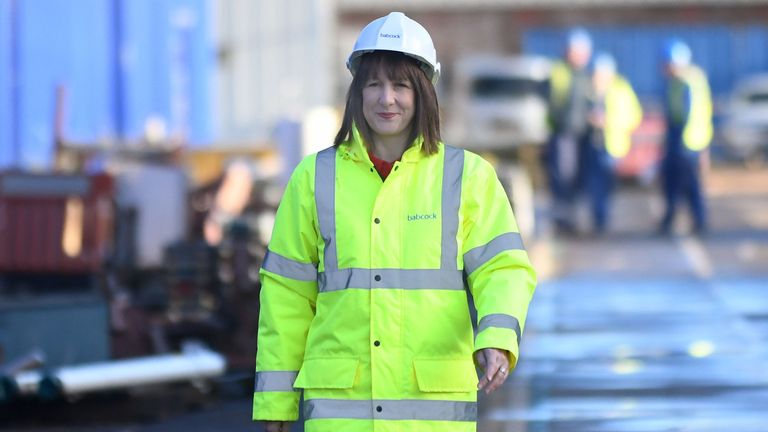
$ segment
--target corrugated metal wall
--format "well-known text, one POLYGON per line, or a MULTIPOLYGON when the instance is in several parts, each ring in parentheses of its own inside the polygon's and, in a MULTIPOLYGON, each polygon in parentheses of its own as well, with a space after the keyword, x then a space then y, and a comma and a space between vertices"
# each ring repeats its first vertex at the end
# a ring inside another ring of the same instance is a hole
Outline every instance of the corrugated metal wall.
POLYGON ((193 145, 209 141, 211 136, 211 97, 214 60, 212 30, 207 0, 0 0, 0 98, 0 166, 17 165, 30 168, 50 166, 53 147, 55 99, 57 85, 66 88, 65 120, 63 131, 68 139, 84 143, 118 139, 135 140, 141 138, 147 118, 161 118, 170 134, 185 136, 193 145))
MULTIPOLYGON (((640 96, 646 100, 659 100, 663 86, 663 79, 661 75, 660 56, 664 41, 673 36, 680 37, 692 47, 694 61, 708 72, 711 88, 716 97, 723 97, 731 90, 736 80, 749 74, 768 70, 768 27, 755 25, 742 27, 719 25, 682 26, 666 26, 598 26, 585 28, 592 34, 596 51, 608 51, 616 57, 620 71, 630 80, 640 96)), ((558 57, 562 55, 567 29, 557 28, 540 28, 524 32, 523 45, 524 52, 558 57)))
POLYGON ((12 43, 12 26, 13 0, 0 0, 0 166, 2 166, 4 161, 10 161, 14 159, 14 155, 15 149, 13 143, 14 127, 14 123, 12 119, 13 105, 13 85, 11 81, 12 77, 12 60, 13 56, 12 43))
POLYGON ((332 62, 336 37, 335 27, 336 13, 334 0, 232 0, 218 3, 219 44, 222 54, 218 75, 218 87, 220 91, 217 108, 218 130, 223 140, 236 141, 268 138, 275 124, 282 119, 300 120, 310 108, 332 104, 334 100, 335 66, 332 62))
POLYGON ((111 58, 110 4, 102 0, 81 0, 75 3, 64 0, 26 0, 16 2, 13 42, 16 58, 11 78, 16 84, 14 121, 17 132, 15 145, 20 149, 20 165, 31 167, 47 166, 53 147, 55 98, 57 85, 65 86, 67 95, 65 132, 74 140, 93 139, 112 130, 111 108, 114 103, 110 89, 111 63, 106 60, 111 58))
POLYGON ((17 81, 18 110, 15 114, 18 131, 16 138, 21 146, 21 165, 34 167, 45 166, 50 159, 53 148, 55 99, 57 86, 64 86, 67 92, 65 133, 74 140, 93 139, 112 130, 111 108, 114 103, 110 89, 111 75, 111 57, 110 4, 102 0, 80 0, 75 3, 65 0, 25 0, 16 2, 17 15, 15 48, 18 54, 14 77, 17 81))
POLYGON ((148 118, 158 118, 165 122, 169 135, 186 137, 193 146, 208 143, 212 138, 212 97, 213 75, 215 68, 215 51, 212 22, 212 7, 207 0, 124 0, 119 3, 119 34, 121 78, 118 89, 123 101, 119 127, 130 140, 140 136, 148 118))

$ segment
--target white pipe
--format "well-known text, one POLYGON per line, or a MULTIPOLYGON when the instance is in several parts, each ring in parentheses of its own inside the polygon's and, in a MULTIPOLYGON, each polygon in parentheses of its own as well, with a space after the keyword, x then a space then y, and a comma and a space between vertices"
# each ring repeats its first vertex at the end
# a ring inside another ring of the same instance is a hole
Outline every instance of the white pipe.
MULTIPOLYGON (((226 367, 225 357, 218 353, 201 347, 187 348, 181 353, 112 361, 63 367, 46 376, 55 379, 64 394, 70 396, 113 389, 128 388, 138 386, 168 383, 178 381, 191 381, 210 378, 223 374, 226 367)), ((21 395, 28 395, 37 393, 43 374, 38 371, 21 372, 14 377, 21 395)))

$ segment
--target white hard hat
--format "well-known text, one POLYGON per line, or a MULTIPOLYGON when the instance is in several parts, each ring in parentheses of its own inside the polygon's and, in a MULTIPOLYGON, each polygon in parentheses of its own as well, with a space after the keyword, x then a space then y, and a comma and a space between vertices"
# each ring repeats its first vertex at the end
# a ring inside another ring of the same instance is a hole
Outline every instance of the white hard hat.
POLYGON ((347 61, 347 67, 354 76, 360 61, 360 56, 373 51, 380 50, 400 52, 419 60, 432 83, 436 83, 440 74, 440 64, 437 60, 436 53, 431 37, 424 27, 401 12, 392 12, 388 15, 377 19, 368 24, 361 32, 347 61))
POLYGON ((664 49, 664 55, 667 63, 677 66, 686 66, 690 64, 692 57, 692 53, 690 47, 683 40, 676 38, 667 40, 664 49))
POLYGON ((595 56, 594 65, 594 69, 610 73, 615 73, 617 68, 615 59, 611 54, 604 52, 600 52, 595 56))
POLYGON ((592 47, 592 39, 590 35, 585 28, 574 28, 569 31, 567 38, 567 44, 569 48, 578 47, 582 47, 591 51, 592 47))

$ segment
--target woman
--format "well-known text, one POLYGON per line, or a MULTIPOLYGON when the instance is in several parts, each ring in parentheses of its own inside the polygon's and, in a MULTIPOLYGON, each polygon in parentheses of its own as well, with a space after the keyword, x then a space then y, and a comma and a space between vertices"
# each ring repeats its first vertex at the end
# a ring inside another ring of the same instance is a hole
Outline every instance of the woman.
POLYGON ((383 431, 475 431, 477 389, 490 393, 503 383, 517 359, 520 335, 536 278, 523 246, 510 206, 491 166, 476 155, 440 143, 438 106, 434 86, 440 71, 430 36, 422 26, 398 12, 371 22, 360 35, 347 64, 354 77, 348 93, 343 122, 333 146, 302 161, 293 174, 279 209, 267 258, 262 269, 261 309, 253 419, 266 421, 266 431, 286 431, 298 415, 299 389, 303 389, 306 432, 383 431), (465 287, 473 294, 480 320, 474 340, 465 287), (485 371, 478 383, 473 354, 477 364, 485 371))

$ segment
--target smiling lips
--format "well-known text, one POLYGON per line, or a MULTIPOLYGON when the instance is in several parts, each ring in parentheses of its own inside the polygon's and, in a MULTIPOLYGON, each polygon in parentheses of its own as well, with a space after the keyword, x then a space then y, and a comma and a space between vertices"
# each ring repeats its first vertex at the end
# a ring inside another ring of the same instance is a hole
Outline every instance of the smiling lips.
POLYGON ((388 120, 392 119, 393 118, 398 114, 395 113, 385 112, 381 112, 376 114, 383 119, 388 120))

